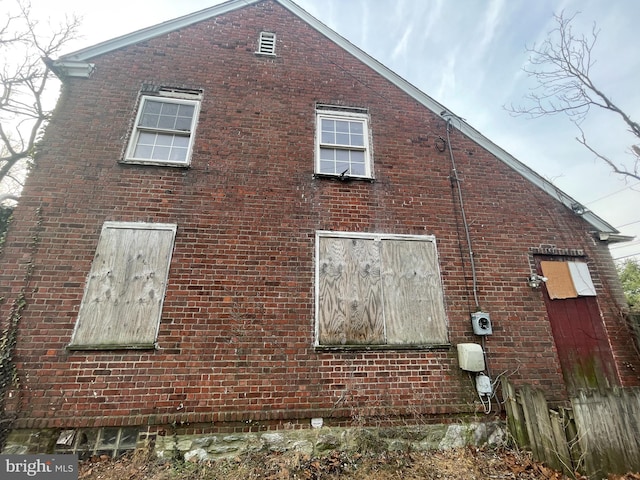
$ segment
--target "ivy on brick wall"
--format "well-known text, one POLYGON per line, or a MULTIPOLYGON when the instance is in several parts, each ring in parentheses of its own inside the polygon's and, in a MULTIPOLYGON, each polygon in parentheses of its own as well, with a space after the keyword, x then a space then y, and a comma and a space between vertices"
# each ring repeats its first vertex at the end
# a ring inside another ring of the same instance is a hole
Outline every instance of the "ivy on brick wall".
POLYGON ((0 206, 0 251, 1 251, 5 238, 6 234, 10 221, 11 216, 13 212, 13 208, 11 207, 0 206))
MULTIPOLYGON (((17 369, 13 357, 17 339, 18 328, 22 313, 26 305, 25 293, 27 289, 34 270, 34 257, 40 241, 40 233, 42 225, 42 212, 39 207, 36 211, 36 225, 29 248, 30 259, 27 263, 24 278, 24 285, 21 291, 13 301, 10 313, 5 328, 0 336, 0 450, 2 450, 11 429, 11 425, 15 415, 7 412, 6 405, 11 388, 19 388, 19 381, 17 369)), ((2 208, 0 239, 0 252, 4 241, 6 232, 12 213, 12 209, 2 208)), ((0 298, 0 301, 7 301, 7 299, 0 298)))

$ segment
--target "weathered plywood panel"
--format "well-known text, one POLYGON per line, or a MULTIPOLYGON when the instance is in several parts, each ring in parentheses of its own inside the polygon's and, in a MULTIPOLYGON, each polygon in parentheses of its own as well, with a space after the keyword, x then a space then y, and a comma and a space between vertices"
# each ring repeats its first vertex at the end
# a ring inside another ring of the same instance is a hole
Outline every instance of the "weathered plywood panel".
POLYGON ((175 226, 154 224, 123 224, 109 223, 104 226, 89 275, 74 334, 70 347, 145 347, 154 345, 160 319, 175 234, 175 226))
POLYGON ((368 239, 338 238, 325 237, 319 239, 319 263, 318 280, 319 310, 318 314, 320 343, 327 345, 384 344, 384 321, 381 307, 380 262, 379 242, 368 239))
POLYGON ((432 242, 393 240, 383 240, 382 245, 382 272, 384 308, 388 344, 422 345, 427 344, 443 344, 448 342, 444 304, 435 248, 432 242))

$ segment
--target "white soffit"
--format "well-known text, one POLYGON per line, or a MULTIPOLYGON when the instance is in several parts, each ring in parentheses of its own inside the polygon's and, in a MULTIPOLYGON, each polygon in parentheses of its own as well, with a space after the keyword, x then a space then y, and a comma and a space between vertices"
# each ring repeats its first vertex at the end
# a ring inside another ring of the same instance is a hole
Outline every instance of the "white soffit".
MULTIPOLYGON (((444 113, 456 120, 450 124, 472 139, 522 176, 570 209, 583 208, 578 202, 491 141, 459 117, 452 113, 445 107, 337 33, 304 10, 291 0, 273 0, 278 3, 392 83, 431 111, 440 116, 444 113)), ((54 64, 63 68, 71 62, 75 65, 81 62, 85 62, 94 57, 183 28, 196 23, 263 1, 264 0, 231 0, 224 3, 124 35, 60 57, 54 64)), ((593 226, 598 233, 609 233, 614 235, 607 236, 607 241, 627 241, 633 238, 619 235, 617 230, 592 212, 585 210, 581 215, 583 219, 593 226)))

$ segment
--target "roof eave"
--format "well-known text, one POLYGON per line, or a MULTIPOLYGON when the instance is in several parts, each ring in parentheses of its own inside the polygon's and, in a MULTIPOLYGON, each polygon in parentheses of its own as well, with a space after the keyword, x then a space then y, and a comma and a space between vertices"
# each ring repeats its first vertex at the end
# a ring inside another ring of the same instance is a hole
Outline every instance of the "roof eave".
MULTIPOLYGON (((579 215, 599 232, 610 235, 619 233, 615 228, 593 213, 584 209, 582 205, 487 138, 459 117, 453 114, 441 104, 321 22, 291 0, 274 0, 352 55, 437 115, 448 114, 456 118, 452 125, 472 139, 526 179, 579 215)), ((231 0, 222 4, 212 7, 122 36, 63 56, 55 63, 64 66, 74 62, 79 64, 99 55, 162 35, 204 20, 262 1, 263 0, 231 0)), ((77 72, 86 71, 89 67, 85 67, 77 72)))
POLYGON ((151 39, 191 25, 244 7, 258 2, 263 0, 230 0, 230 1, 211 7, 174 19, 105 41, 89 47, 70 53, 60 57, 59 61, 85 61, 89 59, 124 47, 151 39))
POLYGON ((64 60, 50 61, 45 61, 50 69, 62 80, 69 77, 89 78, 95 69, 95 64, 93 63, 78 61, 68 61, 64 60))
POLYGON ((636 236, 628 236, 615 233, 601 232, 596 232, 600 241, 608 243, 620 243, 627 242, 635 240, 636 236))

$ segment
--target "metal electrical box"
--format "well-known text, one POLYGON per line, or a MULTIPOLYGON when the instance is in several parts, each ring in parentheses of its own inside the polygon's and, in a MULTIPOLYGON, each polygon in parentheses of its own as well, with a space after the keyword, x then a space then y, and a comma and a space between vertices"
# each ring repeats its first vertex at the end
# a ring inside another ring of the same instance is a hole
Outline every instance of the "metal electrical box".
POLYGON ((489 313, 483 312, 476 312, 471 314, 471 318, 472 326, 474 334, 483 336, 492 334, 492 329, 490 317, 489 313))
POLYGON ((462 343, 457 345, 459 364, 460 368, 466 371, 476 372, 480 372, 485 369, 484 354, 482 347, 478 344, 472 343, 462 343))

